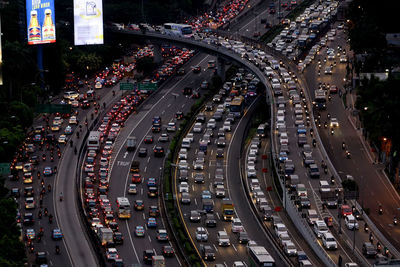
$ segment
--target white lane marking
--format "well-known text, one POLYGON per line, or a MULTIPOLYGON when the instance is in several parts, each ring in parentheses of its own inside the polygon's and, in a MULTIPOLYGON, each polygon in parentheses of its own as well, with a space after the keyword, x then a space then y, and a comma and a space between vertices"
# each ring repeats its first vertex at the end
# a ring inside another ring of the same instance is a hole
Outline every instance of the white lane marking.
POLYGON ((214 245, 216 244, 213 244, 215 251, 218 252, 218 248, 214 245))
POLYGON ((195 205, 197 206, 197 200, 198 199, 194 198, 195 205))
POLYGON ((232 246, 237 253, 237 249, 233 243, 232 246))
POLYGON ((147 236, 150 242, 151 242, 151 239, 149 234, 148 236, 147 236))

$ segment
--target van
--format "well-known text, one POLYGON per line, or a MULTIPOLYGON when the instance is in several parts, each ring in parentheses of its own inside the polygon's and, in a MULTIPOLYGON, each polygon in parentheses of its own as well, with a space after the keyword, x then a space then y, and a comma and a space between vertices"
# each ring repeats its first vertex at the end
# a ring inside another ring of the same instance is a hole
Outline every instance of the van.
POLYGON ((309 209, 308 211, 307 209, 306 219, 309 224, 310 225, 314 225, 315 221, 319 220, 317 212, 315 209, 309 209))
POLYGON ((316 220, 314 224, 313 230, 314 228, 314 233, 316 234, 318 238, 321 238, 323 234, 323 233, 327 233, 329 231, 327 226, 325 222, 322 220, 316 220))
POLYGON ((289 176, 289 186, 291 190, 291 191, 295 191, 297 186, 300 182, 299 176, 295 174, 293 174, 289 176))
POLYGON ((205 153, 206 155, 207 153, 207 148, 208 144, 207 141, 200 141, 199 146, 199 151, 201 151, 205 153))
POLYGON ((184 148, 188 149, 189 150, 191 145, 191 141, 190 138, 183 138, 181 147, 184 148))
POLYGON ((307 190, 304 184, 298 184, 296 188, 298 197, 305 196, 307 196, 307 190))
POLYGON ((136 146, 136 137, 128 137, 127 140, 126 144, 127 150, 127 151, 131 151, 135 150, 136 146))

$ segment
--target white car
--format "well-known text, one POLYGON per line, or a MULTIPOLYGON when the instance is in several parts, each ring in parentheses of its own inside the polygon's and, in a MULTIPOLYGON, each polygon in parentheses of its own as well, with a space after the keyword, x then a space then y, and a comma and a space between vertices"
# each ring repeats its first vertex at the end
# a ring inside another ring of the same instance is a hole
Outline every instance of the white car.
POLYGON ((67 138, 66 135, 62 134, 63 135, 60 135, 58 139, 58 143, 63 144, 65 144, 67 142, 67 138))
POLYGON ((235 233, 243 232, 244 230, 244 228, 242 224, 240 219, 238 218, 234 218, 232 221, 232 232, 235 233))
POLYGON ((77 117, 75 116, 71 116, 69 119, 69 124, 78 124, 77 117))
POLYGON ((200 160, 196 160, 193 164, 193 168, 196 170, 203 170, 204 168, 204 161, 200 160))
POLYGON ((175 122, 169 122, 167 126, 167 132, 175 132, 176 130, 176 126, 175 122))
POLYGON ((195 234, 196 236, 196 240, 199 241, 203 241, 207 242, 208 240, 208 235, 209 235, 207 230, 205 229, 207 228, 201 227, 197 227, 196 230, 195 234))
POLYGON ((289 142, 288 134, 285 132, 283 133, 281 133, 279 138, 281 146, 283 144, 288 144, 289 142))
POLYGON ((220 198, 224 198, 226 196, 225 189, 223 185, 217 185, 215 190, 216 196, 216 197, 220 198))
POLYGON ((225 121, 222 128, 224 130, 222 131, 229 132, 231 131, 231 122, 229 121, 225 121))
POLYGON ((193 142, 194 138, 194 137, 193 133, 188 133, 185 138, 187 138, 191 141, 189 142, 193 142))
POLYGON ((189 191, 189 186, 187 182, 181 182, 179 185, 179 192, 181 193, 185 192, 188 193, 189 191))
POLYGON ((323 234, 322 237, 323 246, 328 250, 336 250, 337 248, 337 243, 334 237, 331 233, 328 232, 323 234))
POLYGON ((252 166, 250 166, 250 169, 248 165, 247 172, 247 177, 250 178, 255 178, 257 177, 257 173, 256 169, 252 166))
POLYGON ((230 246, 230 242, 228 234, 224 231, 218 231, 217 235, 218 245, 221 246, 230 246))
POLYGON ((207 122, 207 126, 206 127, 208 128, 215 129, 216 125, 216 122, 214 118, 212 118, 207 122))
POLYGON ((287 234, 289 233, 281 233, 278 237, 280 246, 283 248, 286 242, 292 242, 289 235, 287 234))
POLYGON ((277 223, 279 224, 276 224, 274 228, 276 236, 280 236, 279 235, 284 233, 288 233, 287 230, 286 226, 282 223, 277 223))
POLYGON ((136 194, 137 192, 137 188, 136 184, 129 184, 128 189, 128 193, 131 194, 136 194))
POLYGON ((185 148, 181 148, 179 152, 179 156, 178 156, 180 160, 185 159, 183 160, 187 160, 187 149, 185 148))
POLYGON ((296 256, 297 254, 297 250, 294 244, 295 243, 290 242, 286 242, 284 245, 284 250, 286 255, 291 256, 296 256))
POLYGON ((114 248, 108 248, 106 252, 106 257, 108 261, 114 261, 114 260, 119 258, 118 251, 114 248))
POLYGON ((337 118, 332 117, 330 121, 330 127, 339 127, 339 123, 337 119, 337 118))
POLYGON ((359 228, 358 222, 357 221, 353 215, 347 215, 345 218, 345 223, 346 227, 350 230, 358 230, 359 228))
POLYGON ((322 235, 329 232, 328 228, 326 224, 323 220, 316 220, 314 224, 314 232, 317 236, 318 238, 322 238, 322 235))
POLYGON ((202 131, 202 125, 199 121, 197 124, 196 122, 193 128, 193 133, 201 133, 202 131))
POLYGON ((187 170, 188 168, 188 164, 186 160, 181 160, 178 165, 178 169, 181 170, 187 170))

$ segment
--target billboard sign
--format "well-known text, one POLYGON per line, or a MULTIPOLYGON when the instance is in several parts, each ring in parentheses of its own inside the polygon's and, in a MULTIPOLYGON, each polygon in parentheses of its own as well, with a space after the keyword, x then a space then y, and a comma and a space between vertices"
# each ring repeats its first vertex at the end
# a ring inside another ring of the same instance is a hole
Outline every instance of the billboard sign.
POLYGON ((37 44, 52 43, 56 42, 56 30, 55 23, 54 4, 54 0, 26 0, 27 31, 28 44, 33 45, 37 44))
POLYGON ((86 45, 103 44, 103 17, 102 0, 74 0, 74 41, 75 45, 86 45))

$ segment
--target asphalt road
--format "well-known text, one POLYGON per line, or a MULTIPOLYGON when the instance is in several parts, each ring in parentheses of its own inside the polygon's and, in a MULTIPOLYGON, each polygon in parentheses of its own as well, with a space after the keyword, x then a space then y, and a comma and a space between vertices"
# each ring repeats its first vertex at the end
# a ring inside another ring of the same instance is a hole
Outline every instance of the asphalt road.
MULTIPOLYGON (((400 232, 392 223, 393 216, 398 212, 396 208, 400 206, 400 199, 387 178, 382 173, 382 166, 373 164, 374 160, 368 152, 368 148, 364 146, 361 141, 350 111, 345 108, 344 103, 339 94, 334 94, 328 105, 327 111, 320 112, 323 123, 327 118, 327 113, 339 120, 340 127, 336 129, 333 136, 324 128, 319 129, 319 133, 329 157, 342 179, 348 174, 352 175, 357 182, 360 189, 360 199, 357 201, 366 208, 370 208, 370 217, 395 247, 400 248, 399 238, 400 232), (345 152, 342 148, 342 142, 345 142, 347 147, 351 153, 351 159, 346 159, 345 152), (385 211, 383 215, 378 215, 378 206, 380 203, 385 211)), ((310 95, 314 95, 314 91, 318 86, 319 82, 335 85, 344 92, 343 86, 346 73, 346 63, 341 63, 336 59, 337 64, 332 75, 326 75, 322 73, 320 77, 316 76, 318 67, 317 61, 326 56, 326 48, 324 48, 304 73, 310 90, 310 95)), ((367 242, 370 235, 362 230, 364 222, 359 220, 361 230, 357 232, 355 237, 356 247, 360 248, 363 242, 367 242)), ((338 43, 349 52, 349 48, 345 40, 343 31, 341 29, 333 42, 328 43, 330 47, 337 49, 338 43)), ((353 246, 353 232, 345 230, 345 233, 350 241, 353 246)), ((322 60, 322 71, 324 68, 324 64, 322 60)), ((342 218, 342 228, 344 226, 344 222, 342 218)), ((349 106, 350 97, 347 102, 349 106)), ((328 64, 333 63, 328 61, 328 64)))
MULTIPOLYGON (((162 124, 163 132, 165 132, 165 126, 175 115, 177 111, 187 112, 195 101, 195 99, 188 98, 182 94, 182 89, 187 86, 195 88, 199 87, 202 81, 210 78, 211 74, 211 70, 207 70, 207 62, 212 58, 204 54, 195 55, 184 67, 187 73, 182 77, 178 76, 173 77, 159 89, 156 96, 154 96, 141 106, 138 113, 131 116, 115 142, 112 157, 109 198, 112 203, 114 211, 116 208, 116 198, 122 196, 127 196, 131 203, 132 216, 130 220, 123 221, 119 220, 119 228, 125 238, 124 244, 117 248, 121 257, 126 265, 139 262, 143 264, 142 257, 143 251, 147 249, 153 249, 157 255, 161 255, 161 247, 169 244, 156 241, 156 229, 147 229, 146 223, 148 216, 148 210, 150 205, 159 205, 159 198, 148 198, 146 184, 147 178, 152 177, 159 179, 162 168, 163 158, 154 158, 152 151, 155 144, 160 145, 167 151, 168 147, 168 143, 159 143, 157 140, 160 134, 151 134, 152 118, 159 115, 162 119, 162 124), (138 186, 138 193, 135 195, 127 195, 127 185, 131 183, 129 170, 132 160, 136 160, 140 162, 142 179, 142 184, 138 186), (134 152, 126 153, 125 145, 125 141, 128 136, 135 136, 138 142, 137 148, 134 152), (141 225, 145 227, 146 231, 145 238, 139 238, 134 236, 134 230, 137 225, 141 225), (136 211, 132 208, 135 199, 140 199, 144 201, 145 205, 144 211, 136 211), (138 157, 137 152, 140 147, 146 147, 148 150, 148 155, 142 159, 138 157), (199 65, 203 68, 201 74, 195 74, 191 72, 191 66, 199 65), (143 141, 146 135, 152 135, 155 142, 152 144, 144 144, 143 141)), ((174 256, 173 258, 167 258, 166 262, 167 266, 176 266, 181 265, 174 256)), ((158 229, 163 229, 164 222, 159 218, 157 218, 158 229)), ((174 134, 169 133, 170 140, 174 134)))

